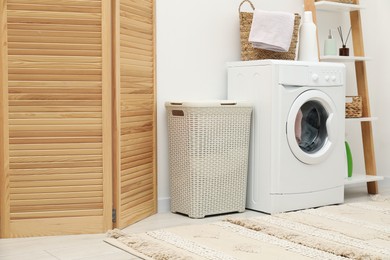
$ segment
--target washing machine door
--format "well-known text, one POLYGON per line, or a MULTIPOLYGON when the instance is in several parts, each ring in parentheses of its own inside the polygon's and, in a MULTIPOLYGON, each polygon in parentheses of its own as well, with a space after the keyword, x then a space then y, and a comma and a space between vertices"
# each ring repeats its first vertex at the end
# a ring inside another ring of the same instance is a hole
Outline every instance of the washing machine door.
POLYGON ((319 164, 327 158, 333 149, 339 134, 344 134, 342 133, 337 133, 336 108, 331 98, 323 92, 318 90, 307 90, 297 97, 291 106, 287 121, 287 137, 289 146, 292 152, 297 159, 306 164, 319 164))

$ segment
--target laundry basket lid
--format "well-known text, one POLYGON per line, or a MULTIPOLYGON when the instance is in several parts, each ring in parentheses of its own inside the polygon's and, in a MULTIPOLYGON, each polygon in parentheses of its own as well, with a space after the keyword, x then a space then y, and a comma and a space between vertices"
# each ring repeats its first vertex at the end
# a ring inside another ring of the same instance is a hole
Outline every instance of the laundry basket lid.
POLYGON ((252 107, 252 105, 249 101, 241 100, 200 100, 196 101, 167 101, 165 104, 166 107, 218 107, 225 107, 229 106, 240 107, 252 107))

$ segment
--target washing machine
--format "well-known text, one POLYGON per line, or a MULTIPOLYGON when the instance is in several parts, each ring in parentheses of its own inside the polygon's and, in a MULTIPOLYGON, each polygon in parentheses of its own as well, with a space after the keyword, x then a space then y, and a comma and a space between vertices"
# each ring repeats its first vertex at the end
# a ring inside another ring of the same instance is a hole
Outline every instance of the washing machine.
POLYGON ((344 141, 345 133, 345 66, 339 63, 311 62, 272 60, 258 60, 228 63, 228 99, 248 100, 254 104, 251 133, 246 208, 267 213, 277 213, 327 205, 343 203, 344 199, 344 179, 346 166, 345 145, 344 141))

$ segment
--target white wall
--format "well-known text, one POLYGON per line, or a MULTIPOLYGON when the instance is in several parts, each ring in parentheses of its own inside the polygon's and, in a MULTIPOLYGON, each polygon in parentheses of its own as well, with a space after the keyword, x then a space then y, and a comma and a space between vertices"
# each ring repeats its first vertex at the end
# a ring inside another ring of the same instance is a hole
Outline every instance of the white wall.
POLYGON ((390 178, 390 162, 389 158, 390 152, 390 141, 389 137, 390 127, 390 116, 389 112, 390 98, 390 30, 389 26, 390 22, 390 1, 386 0, 365 0, 364 3, 367 6, 372 8, 368 14, 366 26, 365 42, 371 55, 372 54, 373 60, 367 63, 369 80, 372 114, 380 118, 374 124, 374 131, 377 168, 378 175, 383 175, 390 178))
MULTIPOLYGON (((167 211, 169 207, 169 186, 167 129, 164 102, 176 100, 226 99, 226 62, 240 60, 239 24, 238 9, 241 0, 162 0, 156 1, 157 19, 157 105, 158 115, 157 119, 158 131, 158 187, 159 211, 167 211)), ((368 23, 364 24, 365 28, 369 26, 372 35, 366 41, 367 53, 373 56, 377 51, 379 57, 367 68, 370 75, 369 80, 374 78, 376 83, 371 92, 373 107, 373 112, 383 119, 378 121, 376 131, 376 141, 384 142, 384 145, 376 147, 378 156, 378 170, 382 175, 390 166, 390 162, 386 162, 386 153, 390 148, 389 143, 385 134, 390 128, 390 122, 384 122, 387 117, 385 113, 386 102, 390 95, 389 73, 379 73, 386 70, 381 65, 390 63, 379 50, 378 46, 390 59, 389 50, 389 36, 378 44, 369 40, 385 37, 386 27, 390 18, 386 17, 386 13, 389 9, 390 1, 386 0, 361 0, 371 10, 362 16, 368 23), (385 87, 389 88, 386 93, 381 93, 385 87), (378 24, 379 20, 382 20, 382 24, 378 24)), ((257 9, 303 13, 303 0, 288 1, 284 0, 251 0, 257 9)), ((325 18, 325 22, 331 22, 335 18, 325 18)), ((247 3, 242 10, 249 10, 247 3)))

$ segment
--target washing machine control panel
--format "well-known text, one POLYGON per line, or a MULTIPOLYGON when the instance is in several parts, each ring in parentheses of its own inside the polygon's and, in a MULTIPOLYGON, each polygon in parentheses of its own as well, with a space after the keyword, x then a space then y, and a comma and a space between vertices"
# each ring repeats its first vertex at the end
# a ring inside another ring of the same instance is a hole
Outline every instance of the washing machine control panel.
POLYGON ((308 78, 309 85, 318 86, 335 86, 342 85, 343 83, 342 74, 340 70, 335 68, 328 68, 326 67, 322 68, 318 67, 320 68, 311 68, 308 70, 309 74, 309 80, 308 78))
POLYGON ((320 87, 333 86, 342 86, 344 83, 344 74, 345 68, 342 64, 322 63, 303 63, 299 62, 294 65, 289 64, 285 64, 278 67, 278 83, 285 85, 298 86, 316 86, 320 87))

